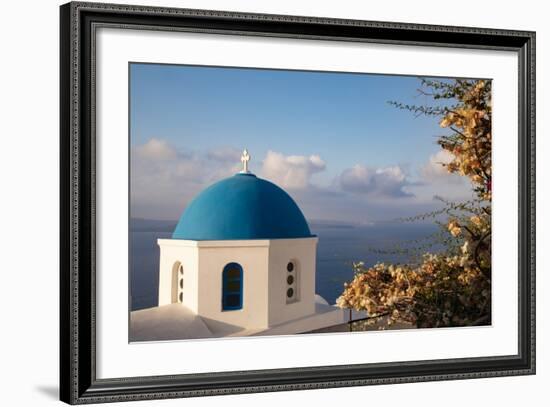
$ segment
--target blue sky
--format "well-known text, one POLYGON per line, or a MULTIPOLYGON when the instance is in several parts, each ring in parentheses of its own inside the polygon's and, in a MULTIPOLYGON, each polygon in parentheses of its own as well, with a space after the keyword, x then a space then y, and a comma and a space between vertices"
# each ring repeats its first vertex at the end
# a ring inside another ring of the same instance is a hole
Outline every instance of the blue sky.
POLYGON ((131 191, 133 216, 153 218, 177 218, 190 199, 210 183, 229 175, 239 166, 238 152, 246 146, 252 155, 251 170, 279 184, 297 200, 308 217, 355 222, 370 222, 435 206, 433 195, 465 196, 468 186, 453 177, 447 178, 435 168, 428 183, 426 175, 441 149, 435 142, 437 136, 443 134, 436 118, 416 115, 387 104, 392 100, 410 104, 433 104, 432 100, 418 92, 420 81, 415 77, 380 75, 143 64, 131 64, 131 116, 132 182, 131 191), (332 196, 332 203, 325 205, 322 196, 332 196), (159 201, 156 205, 152 195, 159 201), (342 211, 350 212, 344 217, 342 211))

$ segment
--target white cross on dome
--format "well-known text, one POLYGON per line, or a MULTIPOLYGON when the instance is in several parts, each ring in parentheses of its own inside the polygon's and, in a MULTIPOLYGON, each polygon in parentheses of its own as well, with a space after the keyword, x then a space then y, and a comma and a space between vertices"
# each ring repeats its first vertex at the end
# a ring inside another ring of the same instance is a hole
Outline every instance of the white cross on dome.
POLYGON ((248 170, 248 162, 250 161, 251 157, 248 152, 246 148, 245 148, 243 152, 241 157, 241 161, 243 164, 243 171, 242 169, 241 173, 247 173, 251 172, 248 170))

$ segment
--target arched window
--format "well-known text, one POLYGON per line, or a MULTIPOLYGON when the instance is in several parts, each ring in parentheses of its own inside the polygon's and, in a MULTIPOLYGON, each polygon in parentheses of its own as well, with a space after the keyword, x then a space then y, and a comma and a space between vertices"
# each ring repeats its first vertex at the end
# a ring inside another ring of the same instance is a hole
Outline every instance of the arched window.
POLYGON ((242 305, 243 301, 242 297, 243 289, 243 271, 241 266, 237 263, 229 263, 224 267, 222 275, 222 311, 231 310, 235 310, 242 309, 242 305))
POLYGON ((183 266, 180 261, 176 261, 172 267, 172 272, 171 291, 172 303, 182 303, 183 301, 184 273, 183 266))

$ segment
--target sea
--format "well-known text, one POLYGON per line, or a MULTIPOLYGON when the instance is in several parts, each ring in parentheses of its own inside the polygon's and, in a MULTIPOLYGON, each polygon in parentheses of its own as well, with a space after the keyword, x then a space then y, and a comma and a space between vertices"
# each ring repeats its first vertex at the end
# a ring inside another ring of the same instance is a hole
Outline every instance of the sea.
MULTIPOLYGON (((418 262, 418 254, 413 250, 402 250, 422 247, 423 251, 437 252, 442 250, 442 246, 431 239, 440 230, 436 224, 422 223, 386 223, 367 225, 322 224, 310 223, 311 232, 318 236, 316 279, 316 292, 333 305, 344 289, 344 283, 351 280, 354 275, 352 263, 362 261, 367 267, 379 262, 394 263, 418 262)), ((157 306, 158 286, 159 249, 156 242, 158 238, 170 238, 175 223, 170 222, 139 220, 130 221, 130 273, 131 309, 135 310, 157 306)))

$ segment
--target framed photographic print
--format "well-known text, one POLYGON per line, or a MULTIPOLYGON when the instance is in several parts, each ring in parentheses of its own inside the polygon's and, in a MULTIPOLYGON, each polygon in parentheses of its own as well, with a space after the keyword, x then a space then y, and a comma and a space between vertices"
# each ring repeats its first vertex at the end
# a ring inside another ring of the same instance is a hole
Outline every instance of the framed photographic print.
POLYGON ((535 33, 517 31, 74 2, 61 6, 61 310, 61 400, 71 404, 531 374, 535 373, 535 33))

